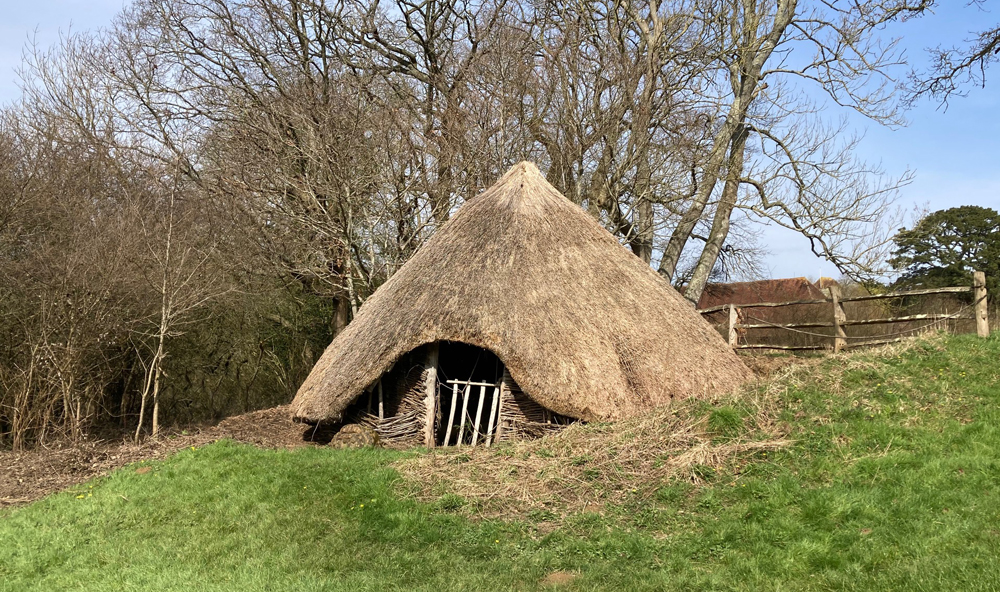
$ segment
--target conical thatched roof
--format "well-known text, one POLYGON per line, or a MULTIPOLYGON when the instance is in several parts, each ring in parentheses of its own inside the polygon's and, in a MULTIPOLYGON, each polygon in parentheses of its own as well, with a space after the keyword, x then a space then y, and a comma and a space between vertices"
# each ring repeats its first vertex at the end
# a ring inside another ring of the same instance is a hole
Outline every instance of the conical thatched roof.
POLYGON ((297 393, 291 407, 294 419, 309 422, 340 421, 343 411, 402 356, 421 345, 437 341, 458 341, 490 350, 500 358, 525 394, 556 413, 586 420, 623 418, 670 402, 673 398, 700 397, 734 389, 751 374, 713 328, 667 283, 623 246, 591 217, 552 187, 532 163, 522 162, 511 169, 491 188, 465 204, 409 261, 368 299, 349 326, 332 342, 297 393))

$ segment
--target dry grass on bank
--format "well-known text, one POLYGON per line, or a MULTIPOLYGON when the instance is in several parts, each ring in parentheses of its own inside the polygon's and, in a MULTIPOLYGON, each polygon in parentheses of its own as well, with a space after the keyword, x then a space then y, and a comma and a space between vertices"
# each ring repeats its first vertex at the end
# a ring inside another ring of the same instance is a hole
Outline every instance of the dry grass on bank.
POLYGON ((558 433, 536 440, 511 443, 494 448, 441 449, 396 461, 395 466, 404 477, 413 496, 423 501, 465 506, 468 511, 482 517, 544 514, 554 517, 580 511, 601 511, 604 504, 629 498, 644 499, 655 494, 657 486, 677 478, 699 483, 724 467, 737 473, 744 459, 755 453, 782 448, 791 443, 777 417, 777 389, 763 384, 749 389, 742 396, 707 402, 691 400, 637 418, 615 423, 575 424, 558 433))
POLYGON ((781 394, 808 382, 822 382, 831 394, 839 395, 843 373, 871 365, 873 359, 896 357, 915 347, 939 348, 946 336, 933 333, 899 343, 859 352, 839 354, 837 364, 824 364, 829 355, 805 357, 756 355, 748 356, 747 363, 760 377, 737 394, 711 401, 687 400, 623 422, 573 425, 563 431, 538 440, 513 443, 494 448, 439 449, 399 460, 394 465, 403 476, 410 493, 421 501, 441 503, 483 517, 544 515, 553 518, 581 511, 602 511, 604 504, 651 498, 661 486, 680 479, 699 485, 721 473, 739 480, 743 467, 752 455, 789 446, 789 426, 779 420, 781 394))

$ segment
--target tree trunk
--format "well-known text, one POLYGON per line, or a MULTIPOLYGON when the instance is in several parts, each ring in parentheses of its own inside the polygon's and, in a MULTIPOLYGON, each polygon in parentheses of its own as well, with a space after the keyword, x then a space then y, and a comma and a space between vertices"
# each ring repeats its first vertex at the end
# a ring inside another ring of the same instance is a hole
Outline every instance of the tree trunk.
POLYGON ((152 400, 153 404, 152 415, 152 430, 151 434, 154 439, 158 438, 159 430, 159 420, 160 400, 159 396, 161 383, 162 369, 162 361, 158 361, 156 367, 153 386, 152 400))
POLYGON ((738 198, 738 193, 744 165, 745 149, 748 132, 744 126, 740 126, 731 146, 726 182, 714 218, 712 228, 684 294, 685 298, 696 304, 702 294, 730 230, 730 219, 738 198))
POLYGON ((700 185, 693 201, 675 228, 661 258, 658 272, 669 281, 673 278, 685 246, 702 215, 717 184, 727 147, 731 143, 735 129, 735 121, 742 121, 745 116, 745 111, 741 109, 741 101, 735 101, 730 111, 730 118, 715 136, 711 153, 705 166, 700 185))
POLYGON ((725 123, 714 137, 712 150, 703 170, 702 181, 691 205, 684 214, 671 236, 662 258, 658 271, 669 280, 673 277, 685 246, 702 215, 719 181, 728 148, 735 145, 737 135, 745 132, 745 121, 751 105, 759 93, 762 69, 780 40, 795 14, 798 0, 779 0, 775 9, 775 16, 768 32, 760 36, 757 30, 763 19, 763 9, 758 9, 755 2, 743 7, 746 13, 742 15, 742 34, 738 40, 740 52, 735 61, 728 64, 734 99, 727 114, 725 123))
POLYGON ((653 206, 650 200, 641 197, 637 199, 637 234, 632 246, 633 251, 645 264, 649 265, 652 259, 654 226, 653 221, 653 206))
POLYGON ((349 297, 345 294, 333 299, 336 304, 336 309, 333 314, 333 320, 331 321, 330 328, 334 338, 341 333, 347 327, 347 323, 351 322, 351 302, 349 297))

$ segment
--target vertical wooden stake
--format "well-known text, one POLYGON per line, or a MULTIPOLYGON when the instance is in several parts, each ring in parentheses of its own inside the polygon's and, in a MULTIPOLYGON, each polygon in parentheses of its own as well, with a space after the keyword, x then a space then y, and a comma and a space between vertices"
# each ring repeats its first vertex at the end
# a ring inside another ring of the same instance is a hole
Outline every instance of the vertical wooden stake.
POLYGON ((978 337, 989 337, 989 326, 987 302, 986 280, 985 273, 980 271, 975 271, 973 275, 974 280, 973 285, 973 294, 975 305, 975 314, 977 331, 978 337))
POLYGON ((473 428, 472 447, 476 445, 480 431, 480 427, 486 392, 486 387, 481 385, 480 388, 480 395, 473 428))
POLYGON ((847 344, 846 333, 843 327, 842 323, 846 321, 846 313, 840 301, 841 296, 840 287, 837 285, 831 285, 828 290, 833 306, 834 342, 834 353, 839 353, 847 344))
POLYGON ((733 304, 729 304, 728 309, 728 342, 731 348, 737 348, 737 334, 738 314, 736 306, 733 304))
POLYGON ((380 422, 384 419, 384 406, 383 387, 381 378, 380 378, 377 385, 378 395, 378 415, 380 422))
POLYGON ((487 447, 491 447, 496 429, 496 421, 498 421, 497 412, 499 404, 500 394, 500 388, 499 385, 494 388, 493 397, 491 401, 490 412, 487 429, 487 437, 485 445, 487 447))
POLYGON ((452 387, 453 393, 449 417, 443 443, 446 448, 449 444, 449 441, 454 423, 454 419, 456 410, 458 391, 458 385, 453 383, 452 387))
POLYGON ((502 419, 503 400, 508 389, 507 382, 507 371, 505 370, 500 386, 498 395, 496 424, 493 442, 499 442, 501 435, 503 426, 502 419))
POLYGON ((463 394, 463 402, 461 414, 460 426, 456 444, 459 446, 463 444, 464 436, 464 427, 466 422, 468 402, 470 395, 471 385, 466 384, 463 394))
POLYGON ((428 346, 427 360, 425 367, 425 404, 426 412, 424 438, 425 444, 429 448, 433 448, 435 444, 435 432, 434 427, 437 403, 437 369, 439 357, 439 343, 433 343, 428 346))

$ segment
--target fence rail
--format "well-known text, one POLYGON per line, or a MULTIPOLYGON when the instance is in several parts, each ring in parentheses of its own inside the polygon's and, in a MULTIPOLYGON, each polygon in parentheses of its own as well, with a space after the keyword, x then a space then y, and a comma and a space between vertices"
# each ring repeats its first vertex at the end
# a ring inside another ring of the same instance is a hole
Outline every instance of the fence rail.
POLYGON ((841 302, 867 301, 873 300, 938 294, 965 293, 973 291, 975 287, 946 287, 940 288, 887 293, 883 294, 872 294, 843 298, 841 302))
POLYGON ((978 335, 986 338, 989 334, 989 326, 985 274, 977 271, 973 273, 973 285, 843 297, 838 285, 827 287, 828 298, 779 302, 766 302, 743 304, 724 304, 699 310, 704 315, 728 310, 728 342, 733 349, 812 350, 832 349, 835 353, 847 348, 884 344, 899 341, 906 335, 914 333, 940 322, 960 319, 975 320, 978 335), (973 292, 973 303, 952 314, 931 313, 906 315, 882 318, 866 318, 848 319, 843 304, 849 302, 858 302, 946 294, 959 294, 973 292), (751 316, 747 311, 753 309, 784 307, 798 305, 824 305, 830 307, 830 321, 812 321, 792 323, 774 323, 751 316), (831 344, 822 345, 740 344, 738 339, 750 329, 777 329, 829 339, 831 344), (922 326, 880 336, 848 336, 843 328, 854 326, 888 325, 900 323, 912 323, 920 321, 928 321, 922 326), (832 335, 804 331, 804 329, 833 329, 832 335), (757 322, 744 322, 749 319, 757 322))

